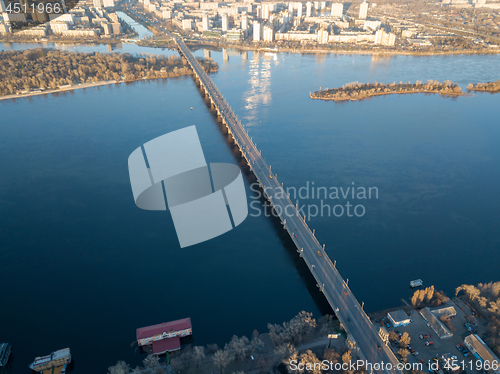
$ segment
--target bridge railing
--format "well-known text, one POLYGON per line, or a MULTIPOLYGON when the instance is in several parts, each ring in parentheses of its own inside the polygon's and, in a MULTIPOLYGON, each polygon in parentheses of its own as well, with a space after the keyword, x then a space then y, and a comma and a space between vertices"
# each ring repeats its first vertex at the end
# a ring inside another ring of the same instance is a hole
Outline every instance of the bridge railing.
MULTIPOLYGON (((187 47, 181 39, 176 41, 188 61, 197 75, 202 82, 208 94, 215 103, 220 101, 226 111, 221 111, 221 116, 225 119, 226 123, 231 129, 236 142, 239 146, 238 134, 241 134, 257 154, 262 155, 232 110, 211 80, 205 71, 194 57, 190 51, 186 53, 187 47), (240 131, 235 131, 235 126, 240 131)), ((318 250, 322 250, 322 246, 314 234, 309 227, 305 219, 300 213, 276 177, 274 177, 274 184, 280 188, 282 193, 285 198, 288 205, 292 206, 295 213, 300 219, 312 239, 315 243, 318 250)), ((275 209, 280 219, 295 245, 300 250, 300 246, 295 239, 294 234, 288 226, 284 223, 286 219, 285 211, 279 212, 275 209)), ((343 279, 328 255, 323 250, 323 255, 330 268, 344 283, 349 292, 352 294, 350 289, 343 279)), ((249 164, 253 164, 252 160, 248 157, 247 152, 242 150, 243 155, 249 164)), ((361 306, 359 307, 367 321, 371 324, 371 321, 361 306)), ((268 166, 264 159, 262 159, 268 173, 272 174, 271 170, 268 166)), ((315 272, 311 273, 321 288, 320 279, 317 279, 315 272)), ((304 255, 302 256, 307 265, 312 266, 304 255)), ((268 197, 268 200, 274 205, 272 198, 268 197)), ((358 305, 357 299, 353 296, 358 305)), ((328 301, 332 304, 331 300, 328 301)))

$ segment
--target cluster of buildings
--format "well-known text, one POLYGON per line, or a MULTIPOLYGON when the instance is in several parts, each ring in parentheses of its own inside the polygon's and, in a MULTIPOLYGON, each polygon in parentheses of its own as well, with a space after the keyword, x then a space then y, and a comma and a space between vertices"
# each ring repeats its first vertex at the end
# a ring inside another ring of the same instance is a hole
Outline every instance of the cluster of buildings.
MULTIPOLYGON (((114 0, 92 0, 85 2, 81 1, 78 6, 65 13, 62 9, 60 14, 52 12, 39 11, 38 7, 31 8, 27 5, 28 13, 15 13, 8 10, 2 0, 0 0, 0 5, 2 16, 0 19, 0 35, 9 34, 15 32, 17 34, 43 38, 50 35, 57 35, 65 37, 84 37, 89 38, 102 37, 106 38, 121 34, 123 30, 121 22, 117 15, 113 10, 114 4, 114 0)), ((27 4, 27 0, 19 0, 23 9, 23 2, 27 4)))
POLYGON ((494 9, 500 9, 500 2, 488 2, 487 4, 486 0, 441 0, 441 4, 447 6, 449 6, 461 8, 480 8, 482 7, 494 9))
POLYGON ((319 44, 336 43, 364 43, 394 46, 396 41, 396 35, 386 30, 380 20, 369 16, 370 8, 377 6, 364 1, 359 4, 359 12, 354 16, 347 15, 345 3, 336 1, 332 2, 318 1, 281 3, 277 2, 256 2, 252 0, 246 0, 242 2, 185 2, 178 0, 169 1, 161 0, 138 0, 143 7, 145 12, 153 13, 156 18, 171 22, 173 26, 192 33, 196 36, 210 38, 225 39, 229 41, 247 41, 271 43, 278 41, 294 41, 304 44, 315 43, 319 44))

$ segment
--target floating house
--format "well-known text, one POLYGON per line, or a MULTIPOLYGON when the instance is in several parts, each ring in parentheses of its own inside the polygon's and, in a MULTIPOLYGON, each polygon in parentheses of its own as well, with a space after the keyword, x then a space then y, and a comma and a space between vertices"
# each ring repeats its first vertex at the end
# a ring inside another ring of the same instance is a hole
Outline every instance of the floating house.
POLYGON ((168 352, 173 352, 181 349, 181 344, 180 339, 192 335, 192 327, 190 318, 186 318, 178 320, 159 324, 140 328, 136 330, 137 341, 139 346, 151 346, 153 354, 158 355, 168 352))

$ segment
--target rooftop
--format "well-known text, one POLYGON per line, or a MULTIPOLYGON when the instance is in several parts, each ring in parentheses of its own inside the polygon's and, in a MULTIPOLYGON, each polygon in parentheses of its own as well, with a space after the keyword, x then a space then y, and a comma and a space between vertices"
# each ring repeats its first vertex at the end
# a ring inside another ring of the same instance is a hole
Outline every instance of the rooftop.
POLYGON ((136 329, 137 340, 146 338, 165 333, 165 332, 178 331, 188 329, 192 327, 190 318, 181 319, 169 322, 166 322, 159 324, 136 329))

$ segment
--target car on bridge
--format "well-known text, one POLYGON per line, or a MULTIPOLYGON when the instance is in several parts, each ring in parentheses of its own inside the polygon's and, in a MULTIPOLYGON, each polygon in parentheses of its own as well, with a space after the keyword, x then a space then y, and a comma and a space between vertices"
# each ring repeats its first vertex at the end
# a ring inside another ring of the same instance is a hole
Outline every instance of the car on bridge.
POLYGON ((317 251, 318 256, 322 257, 320 256, 322 256, 321 251, 317 251))

